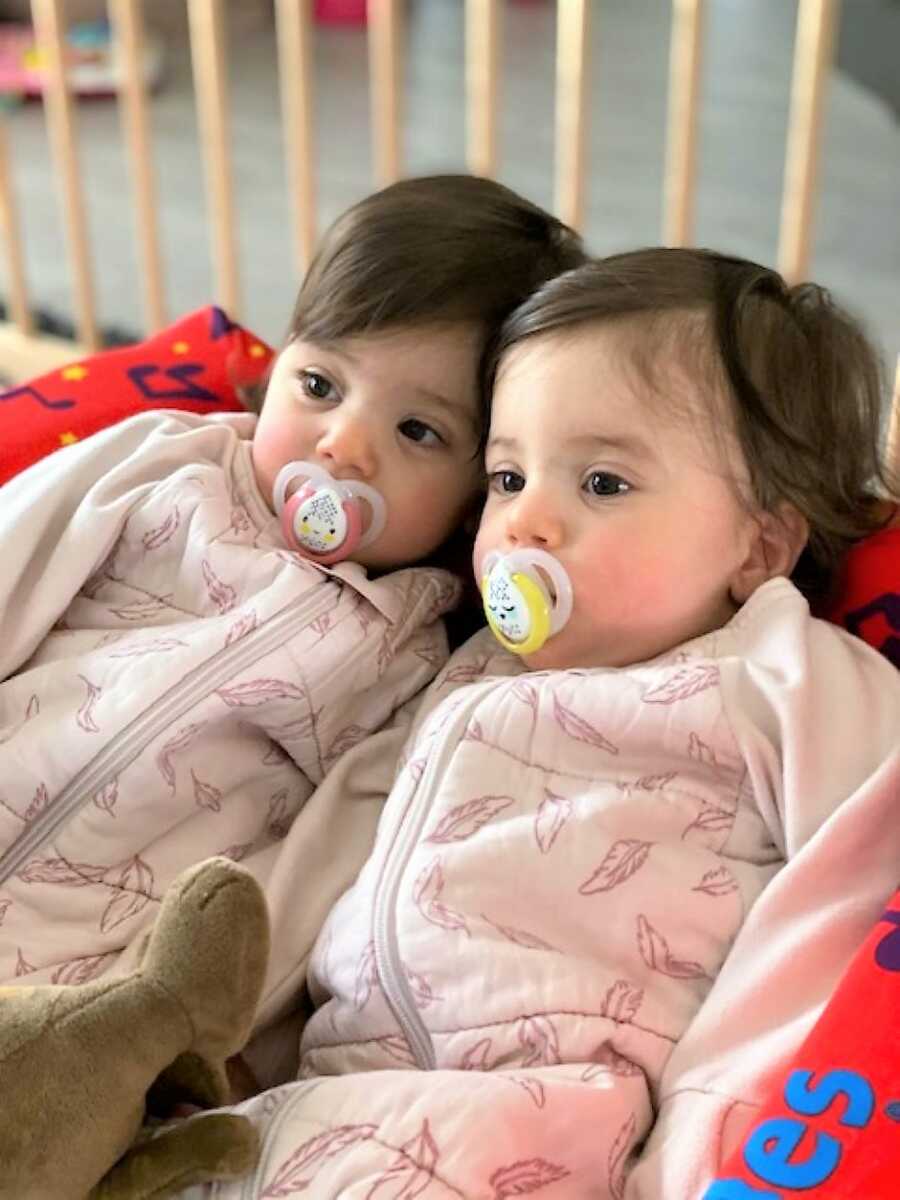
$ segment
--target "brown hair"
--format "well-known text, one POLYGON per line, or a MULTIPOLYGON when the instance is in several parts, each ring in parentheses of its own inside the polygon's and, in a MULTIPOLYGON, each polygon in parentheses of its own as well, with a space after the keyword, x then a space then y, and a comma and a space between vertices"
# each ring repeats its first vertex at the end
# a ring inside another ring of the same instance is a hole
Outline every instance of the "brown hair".
POLYGON ((649 334, 638 365, 655 376, 660 368, 660 345, 704 368, 713 392, 725 389, 730 398, 734 430, 749 472, 752 505, 773 513, 786 501, 809 522, 809 540, 791 578, 810 599, 823 599, 846 548, 885 523, 885 511, 879 496, 897 496, 897 481, 890 479, 879 449, 883 390, 879 359, 857 322, 835 304, 826 289, 807 283, 790 288, 778 273, 754 262, 705 250, 650 248, 594 261, 547 283, 513 313, 501 329, 487 372, 491 380, 503 356, 524 339, 601 321, 640 320, 640 330, 649 334))
MULTIPOLYGON (((544 281, 587 260, 578 234, 550 214, 497 182, 469 175, 440 175, 402 180, 360 201, 339 217, 323 235, 299 292, 289 326, 288 340, 298 337, 325 342, 400 326, 473 322, 483 326, 482 353, 509 312, 544 281)), ((481 396, 486 413, 487 391, 481 396)))

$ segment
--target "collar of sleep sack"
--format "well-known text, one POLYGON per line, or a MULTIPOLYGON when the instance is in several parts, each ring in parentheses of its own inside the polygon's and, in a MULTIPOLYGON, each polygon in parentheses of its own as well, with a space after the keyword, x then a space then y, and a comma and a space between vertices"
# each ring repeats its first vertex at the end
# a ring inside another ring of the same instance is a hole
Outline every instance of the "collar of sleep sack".
MULTIPOLYGON (((328 566, 298 557, 303 565, 322 574, 339 579, 367 599, 388 623, 395 625, 402 619, 408 604, 407 598, 410 585, 402 586, 398 577, 412 570, 445 577, 447 586, 460 586, 453 575, 438 568, 408 568, 395 571, 371 580, 362 566, 349 560, 328 566)), ((258 489, 252 464, 251 445, 252 434, 256 420, 248 429, 251 438, 242 438, 240 443, 241 459, 238 475, 243 493, 241 499, 260 529, 272 528, 279 543, 284 545, 279 518, 272 513, 258 489)))

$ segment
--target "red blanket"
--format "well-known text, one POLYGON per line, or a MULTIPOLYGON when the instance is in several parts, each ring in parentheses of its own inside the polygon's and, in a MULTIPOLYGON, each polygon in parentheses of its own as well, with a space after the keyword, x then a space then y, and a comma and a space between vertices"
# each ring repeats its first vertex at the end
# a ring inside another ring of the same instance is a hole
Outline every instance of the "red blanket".
POLYGON ((242 391, 262 379, 274 354, 266 344, 232 321, 220 308, 208 307, 187 316, 142 343, 97 354, 0 393, 0 485, 38 459, 63 446, 79 440, 132 414, 150 408, 169 408, 200 412, 241 411, 245 406, 240 399, 242 391))
POLYGON ((900 669, 900 514, 896 514, 890 526, 854 546, 844 563, 836 600, 822 615, 846 628, 879 650, 900 669))
POLYGON ((737 1153, 724 1166, 717 1181, 706 1190, 703 1200, 849 1200, 894 1200, 900 1193, 900 1049, 895 1028, 900 1002, 900 891, 896 892, 858 952, 830 1001, 737 1153))

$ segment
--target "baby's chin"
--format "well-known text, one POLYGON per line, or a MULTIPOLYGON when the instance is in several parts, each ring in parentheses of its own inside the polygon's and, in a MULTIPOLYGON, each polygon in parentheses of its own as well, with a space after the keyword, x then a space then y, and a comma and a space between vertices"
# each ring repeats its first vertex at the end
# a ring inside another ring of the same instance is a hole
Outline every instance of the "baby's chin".
POLYGON ((530 671, 541 671, 582 670, 618 667, 625 665, 621 659, 614 654, 611 647, 603 647, 598 638, 587 645, 581 644, 568 634, 569 630, 564 630, 559 634, 550 638, 540 650, 532 654, 522 656, 522 660, 530 671))
POLYGON ((583 656, 577 653, 574 647, 566 642, 561 634, 549 639, 541 649, 531 654, 521 656, 523 662, 530 671, 564 670, 604 665, 596 661, 592 662, 585 661, 583 656))

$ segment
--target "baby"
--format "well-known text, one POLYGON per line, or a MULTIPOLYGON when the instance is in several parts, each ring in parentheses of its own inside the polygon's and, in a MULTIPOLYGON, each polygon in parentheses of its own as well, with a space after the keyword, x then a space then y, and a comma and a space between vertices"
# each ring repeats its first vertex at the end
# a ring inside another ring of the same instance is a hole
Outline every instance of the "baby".
MULTIPOLYGON (((302 1035, 300 1079, 241 1105, 260 1125, 264 1151, 256 1178, 214 1192, 218 1200, 240 1195, 495 1197, 534 1194, 566 1200, 636 1196, 632 1166, 657 1114, 666 1066, 711 988, 752 909, 797 872, 823 912, 834 902, 827 870, 804 876, 803 865, 823 842, 836 861, 845 807, 886 806, 900 783, 900 675, 864 643, 810 616, 808 597, 822 596, 843 549, 877 522, 879 392, 876 362, 863 336, 818 287, 788 288, 776 273, 749 262, 697 250, 646 250, 583 266, 547 283, 506 321, 499 340, 487 456, 489 492, 473 554, 491 626, 458 650, 427 694, 365 868, 325 923, 308 976, 315 1011, 302 1035)), ((656 1200, 694 1200, 704 1176, 666 1169, 687 1144, 713 1146, 718 1128, 702 1118, 669 1125, 639 1195, 656 1200)), ((876 870, 859 884, 864 931, 893 885, 900 835, 869 825, 856 832, 876 870)), ((842 962, 817 945, 816 987, 826 996, 842 962)), ((790 1007, 775 978, 772 985, 796 1041, 812 1013, 790 1007)), ((751 1024, 765 1008, 758 989, 740 1019, 751 1024)))
POLYGON ((448 655, 441 617, 458 600, 459 582, 436 565, 470 517, 483 481, 479 452, 485 415, 479 371, 485 348, 503 317, 542 281, 584 260, 578 237, 554 218, 499 184, 463 175, 403 181, 355 205, 326 234, 300 290, 285 346, 274 364, 260 416, 147 412, 36 464, 0 491, 0 908, 0 982, 78 982, 105 971, 151 917, 168 882, 187 865, 218 852, 256 864, 263 878, 295 816, 343 753, 377 729, 432 678, 448 655))

